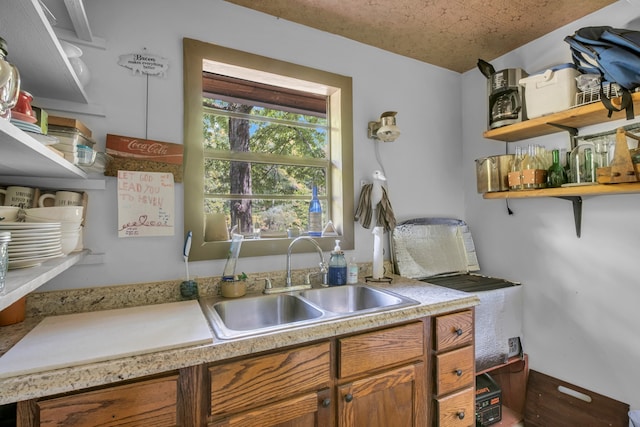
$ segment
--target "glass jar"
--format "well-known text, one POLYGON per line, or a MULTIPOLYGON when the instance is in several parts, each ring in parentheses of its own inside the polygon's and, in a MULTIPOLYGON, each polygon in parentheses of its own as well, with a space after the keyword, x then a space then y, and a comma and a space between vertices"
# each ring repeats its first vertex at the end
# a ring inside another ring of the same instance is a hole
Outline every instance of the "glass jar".
POLYGON ((18 99, 20 88, 20 76, 17 68, 6 60, 7 52, 7 45, 5 40, 0 37, 0 117, 7 119, 11 119, 11 110, 16 104, 18 99))
POLYGON ((6 275, 7 273, 9 260, 8 255, 8 244, 11 239, 11 233, 2 231, 0 234, 0 292, 4 291, 6 275))
POLYGON ((593 154, 595 150, 594 148, 594 144, 590 142, 586 142, 578 145, 571 151, 570 162, 570 174, 569 181, 573 183, 595 183, 597 179, 593 154))

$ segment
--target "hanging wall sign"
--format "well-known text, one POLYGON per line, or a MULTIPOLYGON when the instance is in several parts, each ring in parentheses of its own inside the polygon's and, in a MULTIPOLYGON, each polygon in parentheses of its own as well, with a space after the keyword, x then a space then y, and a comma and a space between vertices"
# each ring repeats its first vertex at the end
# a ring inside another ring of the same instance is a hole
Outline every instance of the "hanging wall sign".
POLYGON ((144 52, 142 53, 133 53, 125 55, 121 55, 119 58, 118 64, 126 68, 131 69, 134 75, 156 75, 161 77, 165 77, 169 62, 168 59, 155 55, 144 52))
POLYGON ((173 174, 166 172, 148 172, 126 171, 120 170, 118 174, 118 237, 174 236, 174 185, 173 174))

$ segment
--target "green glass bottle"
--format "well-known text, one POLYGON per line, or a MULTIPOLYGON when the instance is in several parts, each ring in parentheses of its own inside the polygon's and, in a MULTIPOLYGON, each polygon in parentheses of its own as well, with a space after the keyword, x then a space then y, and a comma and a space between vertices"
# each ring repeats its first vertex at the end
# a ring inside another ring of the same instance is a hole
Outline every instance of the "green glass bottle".
POLYGON ((547 172, 547 187, 559 187, 563 184, 567 183, 567 175, 565 170, 560 163, 559 154, 559 150, 555 149, 552 152, 552 164, 549 168, 547 172))

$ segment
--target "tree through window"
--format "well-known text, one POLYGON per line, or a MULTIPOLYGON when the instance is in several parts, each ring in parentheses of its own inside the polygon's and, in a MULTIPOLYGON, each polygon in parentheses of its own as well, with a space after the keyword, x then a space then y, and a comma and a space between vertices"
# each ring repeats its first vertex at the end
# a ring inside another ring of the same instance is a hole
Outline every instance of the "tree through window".
POLYGON ((222 212, 237 232, 249 236, 260 235, 282 237, 287 236, 287 230, 307 231, 307 210, 313 184, 318 187, 323 206, 323 212, 327 212, 326 193, 329 161, 326 110, 327 100, 325 96, 285 89, 204 72, 203 77, 203 135, 205 170, 205 188, 204 209, 207 214, 222 212))
MULTIPOLYGON (((222 228, 244 234, 247 238, 242 246, 241 256, 285 254, 291 240, 287 235, 287 229, 298 229, 303 234, 307 231, 308 207, 314 183, 318 188, 318 193, 323 209, 323 224, 331 220, 340 236, 342 249, 353 249, 353 196, 352 78, 185 38, 184 43, 184 196, 185 232, 194 231, 190 257, 194 260, 226 258, 229 248, 228 237, 212 237, 206 231, 211 218, 222 219, 222 228), (262 238, 251 239, 258 229, 262 238)), ((317 242, 327 251, 334 247, 334 238, 318 237, 317 242)), ((301 250, 314 250, 310 245, 301 250)))

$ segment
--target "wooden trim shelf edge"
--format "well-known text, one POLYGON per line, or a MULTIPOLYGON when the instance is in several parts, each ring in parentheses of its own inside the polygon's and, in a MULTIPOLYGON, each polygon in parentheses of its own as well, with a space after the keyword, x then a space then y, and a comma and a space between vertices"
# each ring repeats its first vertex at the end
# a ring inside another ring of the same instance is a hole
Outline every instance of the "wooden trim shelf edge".
MULTIPOLYGON (((626 118, 626 113, 624 110, 620 112, 613 112, 612 117, 608 118, 608 111, 600 101, 573 108, 563 111, 523 121, 519 123, 485 131, 482 137, 499 141, 512 142, 555 133, 564 131, 556 125, 578 129, 582 127, 600 123, 610 120, 616 120, 626 118)), ((640 93, 633 93, 632 96, 635 111, 640 111, 640 93)))
POLYGON ((530 198, 553 197, 577 197, 605 195, 626 194, 640 193, 640 182, 633 183, 599 184, 555 188, 551 188, 532 190, 493 192, 483 193, 483 199, 517 199, 530 198))
POLYGON ((634 182, 632 183, 604 184, 598 184, 533 190, 511 191, 484 193, 482 198, 489 199, 518 199, 548 197, 553 197, 571 201, 573 208, 576 235, 579 239, 581 235, 582 201, 582 197, 587 196, 626 194, 640 193, 640 182, 634 182))

